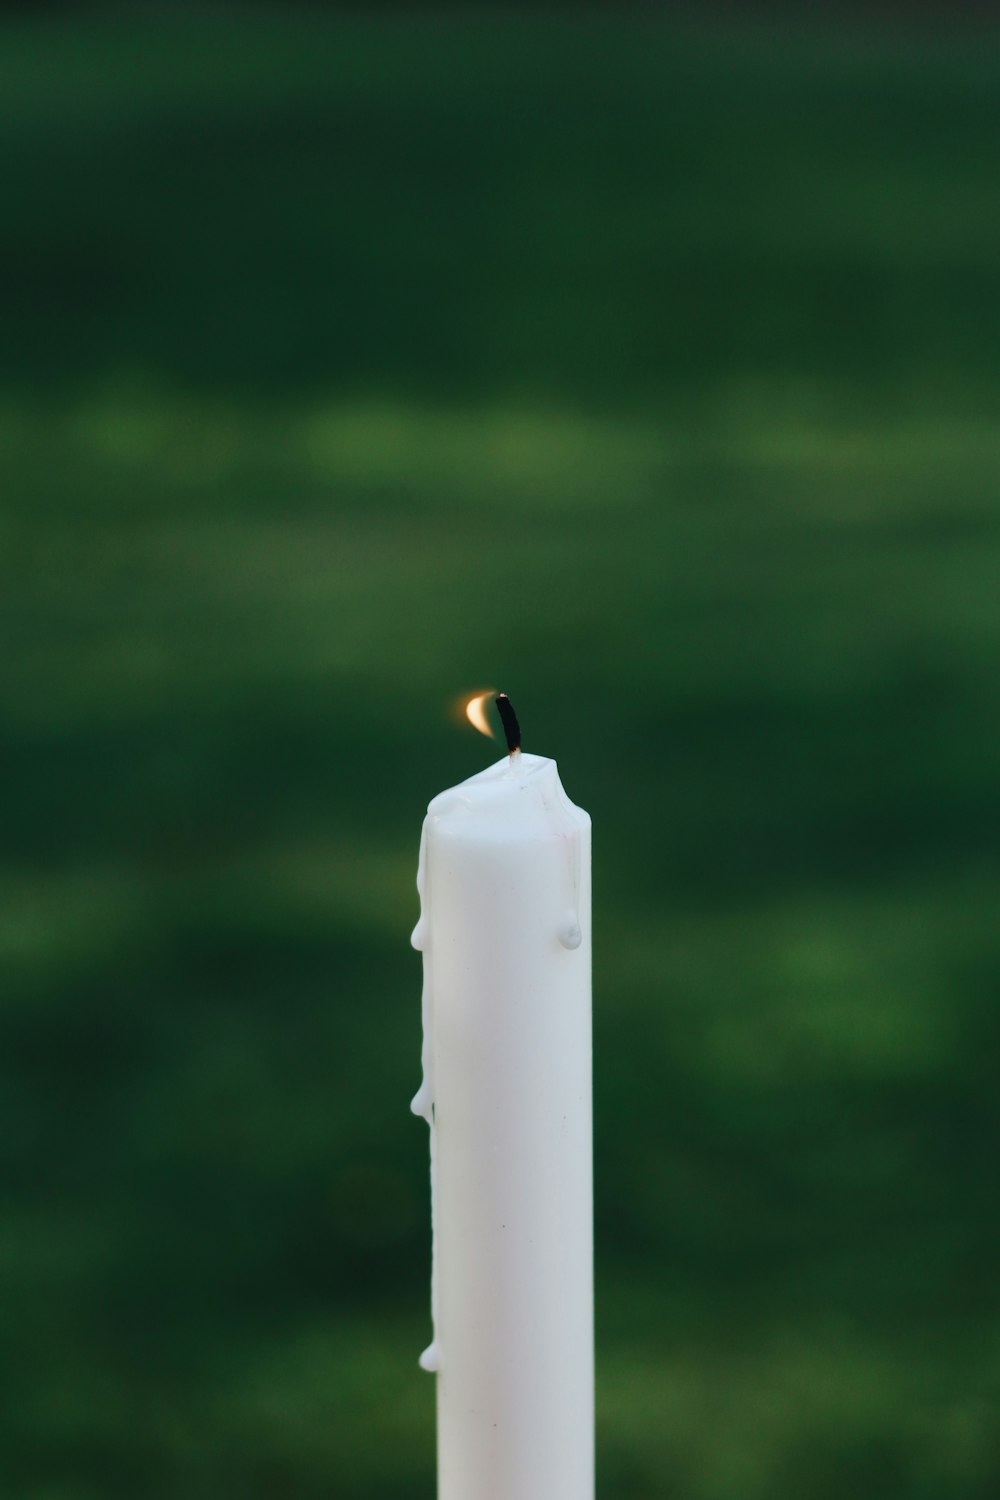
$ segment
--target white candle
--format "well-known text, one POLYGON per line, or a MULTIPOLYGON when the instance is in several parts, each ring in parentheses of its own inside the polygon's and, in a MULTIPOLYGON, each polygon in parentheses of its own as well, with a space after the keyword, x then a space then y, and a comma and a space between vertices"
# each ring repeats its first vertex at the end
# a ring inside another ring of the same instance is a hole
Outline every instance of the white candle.
POLYGON ((424 1080, 411 1108, 431 1125, 434 1340, 420 1362, 438 1375, 438 1500, 593 1500, 593 1321, 590 892, 590 818, 568 800, 552 760, 514 750, 505 760, 432 800, 424 826, 418 877, 422 913, 412 941, 424 953, 424 1080))

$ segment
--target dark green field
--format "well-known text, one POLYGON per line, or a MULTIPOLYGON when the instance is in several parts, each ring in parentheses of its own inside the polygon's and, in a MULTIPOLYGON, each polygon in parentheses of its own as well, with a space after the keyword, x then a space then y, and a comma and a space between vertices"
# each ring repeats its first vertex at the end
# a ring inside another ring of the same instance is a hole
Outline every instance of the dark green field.
POLYGON ((994 1500, 1000 1489, 1000 340, 1000 54, 998 33, 670 21, 647 15, 369 20, 222 7, 86 14, 36 11, 0 25, 0 557, 3 815, 0 839, 0 1348, 9 1382, 0 1413, 1 1500, 433 1500, 433 1382, 416 1369, 428 1324, 427 1132, 407 1112, 419 1075, 419 961, 409 948, 419 825, 428 796, 488 763, 492 748, 447 719, 453 694, 495 683, 515 699, 530 749, 557 756, 568 792, 594 815, 600 1500, 994 1500))

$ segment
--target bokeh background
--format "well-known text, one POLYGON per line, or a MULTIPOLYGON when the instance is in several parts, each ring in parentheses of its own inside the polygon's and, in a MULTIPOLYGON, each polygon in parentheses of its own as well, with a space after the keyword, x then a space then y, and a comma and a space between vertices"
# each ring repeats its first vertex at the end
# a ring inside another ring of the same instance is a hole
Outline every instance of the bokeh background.
POLYGON ((964 12, 502 11, 348 13, 290 6, 50 8, 41 4, 0 17, 2 656, 0 1347, 8 1380, 0 1421, 4 1500, 433 1500, 433 1382, 415 1367, 428 1327, 427 1131, 407 1111, 419 1077, 419 960, 409 947, 419 826, 428 796, 486 765, 495 751, 446 714, 456 692, 501 685, 595 823, 596 1077, 600 1497, 604 1500, 984 1500, 1000 1490, 998 1194, 1000 909, 1000 426, 1000 53, 993 21, 964 12))

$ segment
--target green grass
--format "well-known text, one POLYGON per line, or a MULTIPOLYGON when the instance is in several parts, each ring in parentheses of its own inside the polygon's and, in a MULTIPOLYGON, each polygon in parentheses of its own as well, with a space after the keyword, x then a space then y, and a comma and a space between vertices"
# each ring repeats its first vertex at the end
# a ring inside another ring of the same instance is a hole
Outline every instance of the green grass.
POLYGON ((1000 571, 996 52, 983 39, 628 19, 363 19, 218 10, 5 20, 0 51, 0 158, 5 227, 0 389, 3 836, 0 870, 1 1327, 12 1392, 0 1414, 3 1500, 431 1500, 434 1390, 415 1365, 427 1331, 426 1136, 407 1113, 419 1065, 419 963, 408 947, 419 822, 428 796, 486 764, 491 750, 446 717, 453 694, 492 682, 511 691, 531 748, 557 756, 569 793, 595 816, 597 1211, 601 1500, 987 1499, 999 1485, 996 1194, 1000 571))

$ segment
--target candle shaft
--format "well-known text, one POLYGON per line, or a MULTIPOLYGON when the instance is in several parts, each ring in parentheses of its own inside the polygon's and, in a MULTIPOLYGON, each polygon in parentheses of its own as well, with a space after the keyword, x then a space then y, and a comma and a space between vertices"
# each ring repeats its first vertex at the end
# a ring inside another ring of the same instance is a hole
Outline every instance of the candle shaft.
POLYGON ((422 916, 413 940, 425 952, 424 1081, 413 1108, 428 1118, 432 1131, 435 1339, 421 1362, 437 1372, 439 1500, 593 1500, 593 1362, 590 921, 590 819, 566 798, 553 761, 519 753, 431 802, 424 830, 420 874, 422 916))

